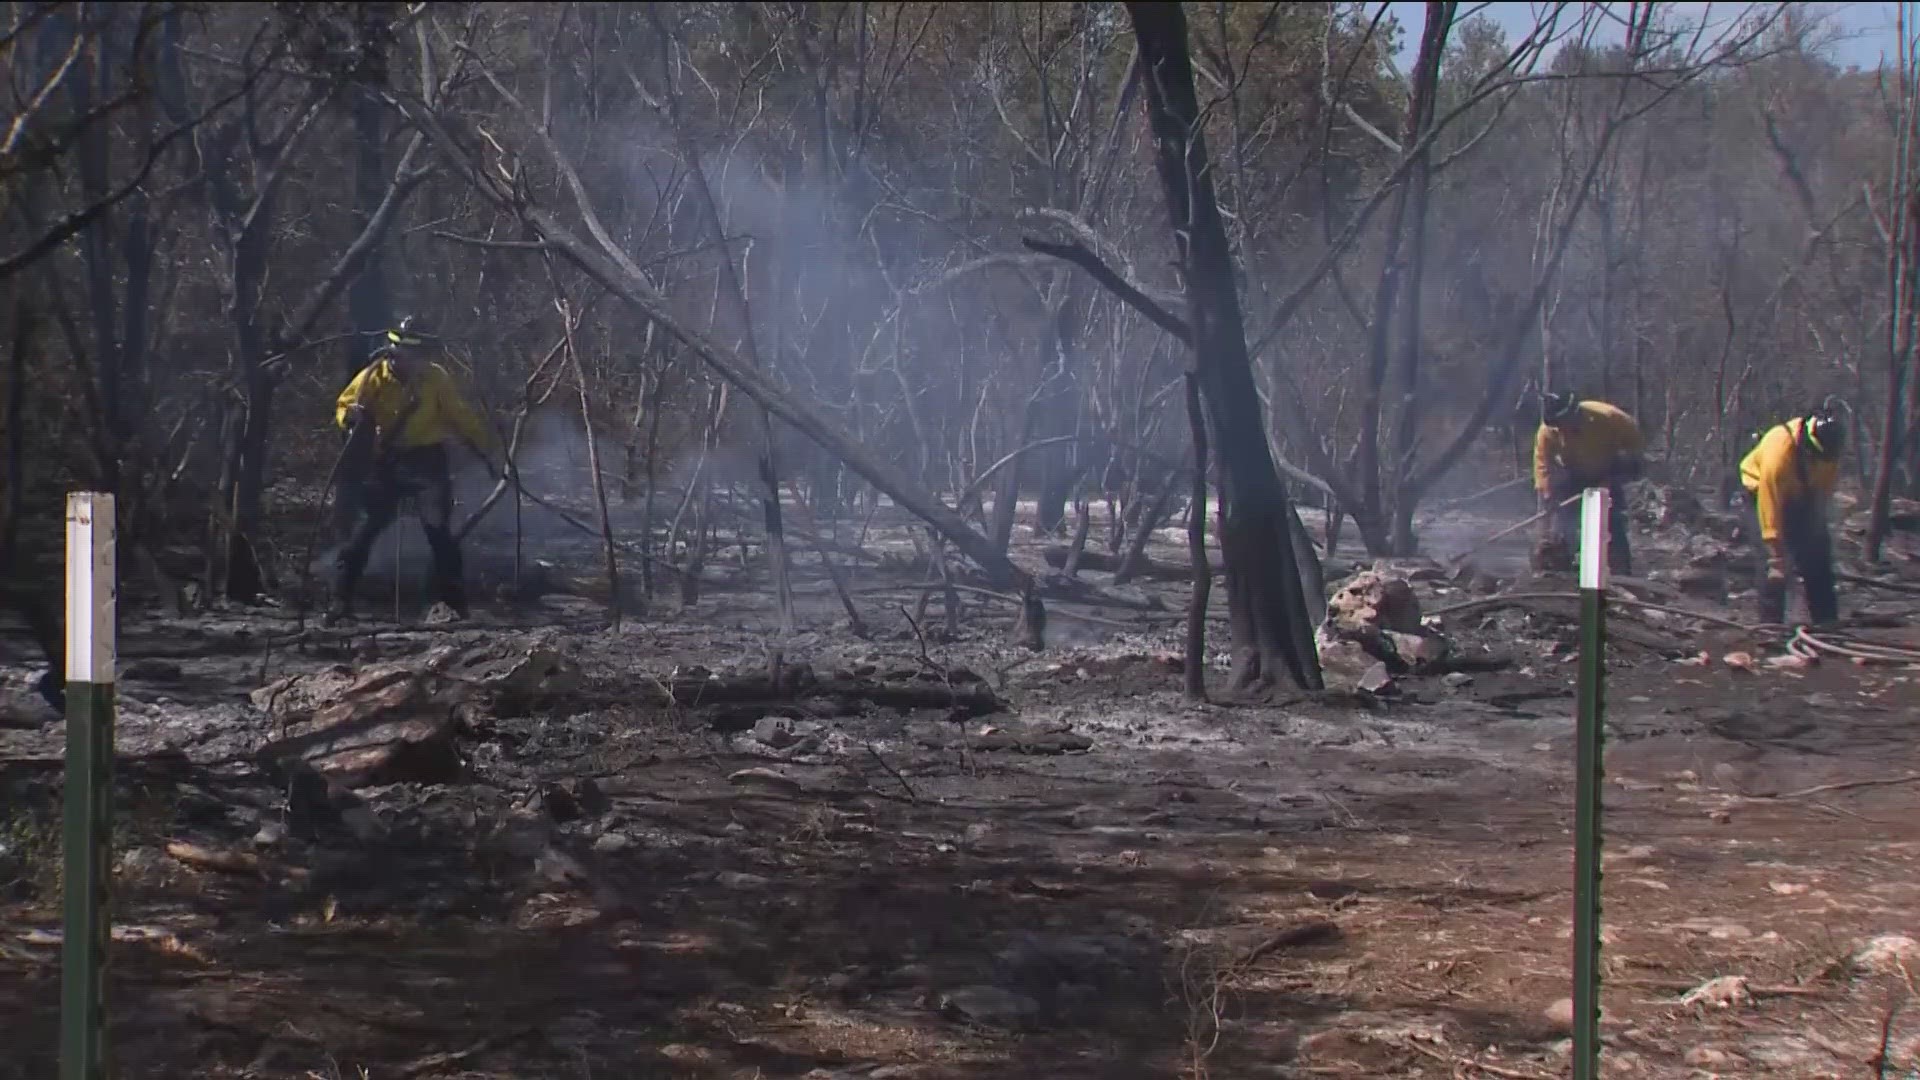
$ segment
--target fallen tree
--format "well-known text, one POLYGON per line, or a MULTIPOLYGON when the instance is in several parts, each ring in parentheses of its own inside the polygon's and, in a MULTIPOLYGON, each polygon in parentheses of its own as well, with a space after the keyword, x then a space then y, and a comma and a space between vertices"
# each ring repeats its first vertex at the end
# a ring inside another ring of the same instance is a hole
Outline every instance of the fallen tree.
POLYGON ((467 130, 461 119, 394 85, 380 87, 382 99, 416 128, 455 174, 496 209, 514 216, 535 238, 537 249, 553 253, 668 332, 725 382, 738 389, 773 416, 790 425, 913 515, 980 567, 996 585, 1033 594, 1033 578, 933 494, 912 481, 853 434, 789 392, 764 371, 679 316, 667 299, 604 227, 571 160, 540 122, 532 118, 483 65, 478 70, 526 121, 572 195, 589 240, 574 232, 553 212, 539 205, 504 159, 487 165, 478 147, 490 142, 467 130))

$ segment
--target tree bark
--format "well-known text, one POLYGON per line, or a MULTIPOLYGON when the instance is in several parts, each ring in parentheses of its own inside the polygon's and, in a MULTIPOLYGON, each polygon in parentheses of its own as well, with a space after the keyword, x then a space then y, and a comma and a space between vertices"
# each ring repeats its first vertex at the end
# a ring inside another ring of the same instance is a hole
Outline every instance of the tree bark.
POLYGON ((1243 688, 1274 684, 1283 666, 1298 686, 1318 690, 1323 684, 1297 568, 1293 533, 1287 520, 1294 512, 1268 446, 1252 371, 1229 246, 1213 190, 1189 54, 1184 10, 1177 4, 1127 3, 1146 77, 1148 118, 1184 277, 1193 361, 1208 416, 1219 443, 1223 507, 1221 537, 1235 656, 1233 686, 1243 688))

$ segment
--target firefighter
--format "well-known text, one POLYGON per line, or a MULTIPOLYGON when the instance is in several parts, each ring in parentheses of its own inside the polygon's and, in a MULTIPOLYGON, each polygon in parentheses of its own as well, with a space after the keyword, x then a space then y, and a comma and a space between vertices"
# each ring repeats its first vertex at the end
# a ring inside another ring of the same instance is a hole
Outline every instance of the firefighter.
POLYGON ((452 491, 448 443, 457 438, 482 459, 497 441, 464 399, 449 372, 433 359, 438 342, 411 316, 390 332, 370 363, 353 378, 338 397, 336 420, 349 435, 337 476, 336 508, 350 533, 335 559, 329 622, 351 617, 353 596, 373 546, 393 522, 405 497, 412 497, 432 552, 432 594, 462 619, 468 615, 463 578, 463 559, 451 527, 452 491))
POLYGON ((1827 522, 1827 505, 1839 478, 1839 455, 1846 443, 1846 430, 1840 417, 1822 410, 1771 427, 1740 464, 1741 479, 1752 503, 1766 555, 1766 567, 1759 594, 1760 621, 1777 625, 1785 622, 1790 569, 1800 574, 1811 620, 1817 626, 1838 618, 1831 540, 1827 522))
POLYGON ((1535 553, 1535 567, 1544 570, 1571 570, 1573 566, 1572 539, 1578 532, 1580 504, 1562 507, 1561 503, 1589 487, 1607 487, 1610 493, 1608 564, 1611 571, 1623 575, 1632 573, 1624 485, 1643 474, 1643 440, 1638 425, 1628 413, 1607 402, 1547 394, 1542 400, 1542 421, 1535 439, 1534 468, 1535 486, 1547 515, 1543 538, 1535 553))

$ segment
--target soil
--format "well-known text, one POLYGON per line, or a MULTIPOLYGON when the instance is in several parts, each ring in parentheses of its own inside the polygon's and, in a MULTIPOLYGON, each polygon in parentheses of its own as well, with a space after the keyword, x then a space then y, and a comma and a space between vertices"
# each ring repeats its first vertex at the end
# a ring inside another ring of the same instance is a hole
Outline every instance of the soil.
MULTIPOLYGON (((1016 608, 967 592, 950 640, 939 595, 910 622, 923 571, 850 565, 870 639, 854 638, 808 552, 799 575, 801 628, 784 653, 819 670, 975 671, 1013 707, 982 719, 873 707, 837 715, 801 701, 784 724, 735 724, 640 692, 692 668, 762 672, 771 611, 763 583, 729 552, 697 607, 606 624, 596 603, 565 596, 480 604, 467 627, 367 623, 345 630, 299 629, 286 609, 212 610, 188 619, 129 616, 123 629, 110 1041, 123 1075, 147 1077, 864 1077, 1564 1077, 1571 1050, 1553 1004, 1570 993, 1574 663, 1570 607, 1468 611, 1440 622, 1475 671, 1403 676, 1378 696, 1351 690, 1196 704, 1179 694, 1180 582, 1127 586, 1165 613, 1054 602, 1048 651, 1030 655, 1010 640, 1016 608), (245 694, 287 673, 420 655, 436 644, 549 642, 582 665, 594 690, 574 705, 478 724, 465 738, 462 782, 360 790, 376 826, 289 829, 286 793, 249 758, 275 731, 245 694)), ((1868 1077, 1920 1075, 1920 1008, 1888 1018, 1913 976, 1857 955, 1872 938, 1920 933, 1920 784, 1915 753, 1916 670, 1908 665, 1769 667, 1777 642, 1615 611, 1608 689, 1604 930, 1606 1076, 1868 1077), (1722 975, 1745 979, 1746 998, 1724 1006, 1681 999, 1722 975), (1722 662, 1737 649, 1762 659, 1752 670, 1722 662)), ((0 735, 0 1077, 47 1077, 57 1069, 60 722, 22 703, 31 670, 11 667, 12 721, 0 735)), ((1454 513, 1426 527, 1429 549, 1448 555, 1519 515, 1454 513)), ((1510 592, 1565 591, 1568 580, 1528 581, 1519 536, 1476 560, 1510 592)), ((1845 601, 1893 626, 1861 635, 1919 647, 1908 602, 1853 590, 1845 601)), ((1700 552, 1697 536, 1639 530, 1637 559, 1664 573, 1700 552)), ((1679 596, 1652 572, 1617 589, 1739 619, 1749 605, 1679 596)), ((1446 574, 1415 574, 1427 611, 1474 598, 1446 574)), ((593 549, 546 541, 545 556, 593 572, 593 549)), ((911 552, 899 527, 869 534, 866 550, 911 552)), ((1224 683, 1225 624, 1215 622, 1213 685, 1224 683)), ((1183 565, 1175 529, 1151 553, 1183 565)), ((1020 559, 1039 569, 1043 541, 1020 539, 1020 559)))

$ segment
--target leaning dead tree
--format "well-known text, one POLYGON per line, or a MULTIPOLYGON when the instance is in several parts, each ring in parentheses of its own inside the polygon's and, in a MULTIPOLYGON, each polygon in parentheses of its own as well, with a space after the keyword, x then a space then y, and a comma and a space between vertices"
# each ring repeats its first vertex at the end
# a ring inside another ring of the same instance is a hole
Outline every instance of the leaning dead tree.
POLYGON ((685 346, 699 361, 774 417, 791 426, 927 525, 982 569, 995 586, 1017 591, 1023 599, 1030 646, 1037 647, 1039 599, 1032 576, 933 494, 907 478, 902 471, 847 430, 789 392, 768 373, 686 319, 603 224, 576 166, 546 124, 533 116, 478 60, 472 64, 523 124, 568 191, 587 237, 578 234, 556 213, 536 203, 524 177, 522 160, 489 133, 485 137, 460 117, 391 82, 379 88, 382 98, 423 136, 454 174, 497 210, 514 216, 542 248, 568 263, 685 346))

